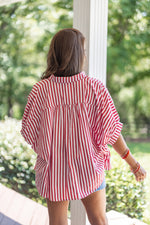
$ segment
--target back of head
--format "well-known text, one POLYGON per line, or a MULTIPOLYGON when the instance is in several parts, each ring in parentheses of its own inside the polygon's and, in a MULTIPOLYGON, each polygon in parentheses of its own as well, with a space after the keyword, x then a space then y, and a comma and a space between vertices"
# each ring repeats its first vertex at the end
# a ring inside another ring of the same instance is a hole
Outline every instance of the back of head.
POLYGON ((57 76, 70 76, 78 73, 82 71, 82 69, 84 61, 84 43, 85 39, 83 35, 79 30, 72 28, 68 28, 66 29, 60 30, 60 31, 56 33, 51 42, 47 58, 47 68, 45 72, 43 74, 41 78, 42 79, 48 78, 51 74, 53 74, 57 76))

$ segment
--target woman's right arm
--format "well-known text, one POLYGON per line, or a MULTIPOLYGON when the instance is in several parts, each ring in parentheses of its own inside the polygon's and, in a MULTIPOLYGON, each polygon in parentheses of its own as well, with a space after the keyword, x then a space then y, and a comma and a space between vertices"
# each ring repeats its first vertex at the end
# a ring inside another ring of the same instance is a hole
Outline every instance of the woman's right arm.
MULTIPOLYGON (((128 147, 122 135, 120 135, 117 140, 112 146, 115 150, 121 157, 125 155, 123 154, 126 154, 128 147)), ((131 152, 129 152, 129 153, 125 159, 124 159, 128 164, 133 171, 135 171, 137 169, 137 165, 138 165, 136 160, 133 156, 131 152)), ((146 177, 146 172, 142 166, 140 164, 140 167, 138 171, 134 174, 137 181, 141 181, 145 179, 146 177)))

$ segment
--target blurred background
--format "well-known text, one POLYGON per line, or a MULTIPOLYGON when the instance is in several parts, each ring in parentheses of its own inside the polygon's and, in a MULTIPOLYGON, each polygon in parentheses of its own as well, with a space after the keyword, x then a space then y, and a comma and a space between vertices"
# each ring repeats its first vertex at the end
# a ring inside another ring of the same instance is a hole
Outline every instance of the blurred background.
MULTIPOLYGON (((150 1, 146 0, 142 1, 138 0, 109 0, 108 21, 107 64, 107 87, 113 99, 120 116, 121 121, 124 125, 123 134, 135 158, 141 162, 148 173, 147 180, 140 184, 135 182, 133 176, 124 162, 119 163, 120 159, 111 148, 113 165, 113 169, 107 172, 107 210, 113 209, 117 211, 123 212, 129 216, 138 218, 150 224, 150 181, 150 169, 149 165, 150 159, 150 1), (123 193, 129 194, 128 199, 123 193), (119 166, 120 172, 116 170, 119 166), (128 201, 129 198, 134 201, 128 201), (116 181, 116 175, 118 180, 116 181)), ((36 158, 35 154, 20 134, 21 121, 29 92, 34 84, 39 81, 42 74, 46 68, 46 59, 51 39, 58 30, 72 26, 73 22, 73 0, 65 0, 61 1, 53 0, 26 0, 26 1, 15 3, 0 7, 0 129, 0 182, 9 187, 46 206, 46 201, 39 196, 35 187, 34 174, 33 168, 36 158)))

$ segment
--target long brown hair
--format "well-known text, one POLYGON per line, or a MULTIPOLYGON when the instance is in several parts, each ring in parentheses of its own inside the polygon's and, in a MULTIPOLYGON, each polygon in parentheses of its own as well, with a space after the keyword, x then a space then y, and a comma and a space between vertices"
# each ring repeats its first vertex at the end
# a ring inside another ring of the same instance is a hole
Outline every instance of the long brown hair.
POLYGON ((56 76, 69 76, 77 74, 82 71, 82 69, 84 61, 85 54, 84 53, 84 44, 85 38, 82 33, 78 30, 73 28, 69 28, 61 30, 55 34, 51 42, 47 57, 47 67, 43 74, 42 73, 41 79, 44 79, 50 77, 50 75, 54 74, 56 76))

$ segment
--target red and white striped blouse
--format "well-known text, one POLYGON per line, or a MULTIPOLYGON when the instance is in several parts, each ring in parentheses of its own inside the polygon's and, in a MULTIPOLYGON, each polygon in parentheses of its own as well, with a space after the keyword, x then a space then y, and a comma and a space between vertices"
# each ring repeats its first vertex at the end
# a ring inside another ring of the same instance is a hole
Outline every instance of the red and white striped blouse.
POLYGON ((28 97, 28 100, 23 115, 21 133, 27 143, 31 145, 32 149, 37 153, 37 160, 34 168, 35 172, 35 181, 37 189, 40 195, 53 201, 74 200, 83 198, 94 192, 101 184, 105 175, 105 170, 111 170, 110 153, 107 144, 111 145, 115 143, 120 134, 122 127, 119 116, 116 110, 112 99, 107 89, 100 80, 86 75, 84 71, 69 77, 57 77, 53 75, 46 79, 41 80, 34 85, 28 97))

